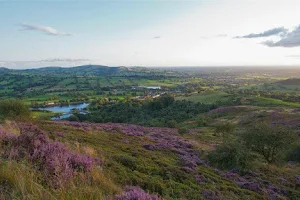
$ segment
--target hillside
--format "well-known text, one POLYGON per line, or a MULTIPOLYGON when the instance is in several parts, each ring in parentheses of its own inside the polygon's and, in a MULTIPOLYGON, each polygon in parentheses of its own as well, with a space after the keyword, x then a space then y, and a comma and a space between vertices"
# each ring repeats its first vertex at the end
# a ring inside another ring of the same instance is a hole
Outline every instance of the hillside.
POLYGON ((0 68, 0 71, 8 73, 18 74, 25 75, 23 74, 31 75, 54 76, 111 76, 144 76, 148 75, 163 76, 178 76, 180 73, 158 69, 152 69, 141 67, 123 67, 125 66, 118 67, 114 67, 99 65, 82 65, 84 66, 64 67, 46 67, 33 69, 29 69, 15 70, 4 68, 0 68))
MULTIPOLYGON (((69 175, 65 174, 65 180, 60 179, 64 171, 59 172, 58 176, 39 176, 39 168, 27 171, 29 166, 13 161, 2 161, 0 177, 4 180, 10 179, 10 182, 1 182, 2 190, 8 192, 5 196, 11 198, 9 194, 18 196, 22 189, 22 196, 31 199, 73 198, 88 199, 103 199, 110 196, 116 199, 123 189, 132 185, 140 187, 152 194, 157 194, 167 199, 179 199, 183 198, 192 199, 265 199, 265 197, 289 197, 296 200, 300 196, 300 192, 289 188, 294 182, 294 176, 292 170, 288 172, 279 171, 275 168, 270 168, 264 174, 255 172, 247 175, 241 175, 234 171, 223 171, 215 168, 202 158, 204 153, 201 147, 201 143, 186 139, 178 134, 176 129, 160 128, 148 128, 134 125, 118 124, 94 124, 71 122, 42 122, 35 125, 20 123, 10 122, 1 127, 1 141, 16 137, 19 142, 9 147, 14 149, 15 158, 24 159, 20 154, 23 148, 34 149, 45 142, 53 145, 59 141, 59 148, 67 148, 85 155, 90 155, 86 159, 96 159, 100 161, 90 161, 96 168, 92 167, 90 172, 81 172, 78 180, 71 180, 69 175), (49 190, 43 181, 47 177, 47 182, 53 187, 58 186, 64 191, 70 192, 67 196, 59 191, 49 190), (17 170, 22 173, 15 174, 15 170, 10 172, 8 168, 17 170), (21 146, 26 138, 27 146, 21 146), (66 180, 72 183, 65 185, 66 180), (281 180, 286 182, 281 186, 281 180), (276 177, 272 175, 276 170, 276 177), (26 185, 25 189, 20 185, 26 185), (34 186, 38 184, 41 188, 34 186), (88 178, 89 173, 93 174, 88 178), (18 136, 21 131, 22 135, 18 136)), ((213 141, 206 139, 206 145, 213 145, 213 141)), ((44 172, 49 172, 52 168, 48 166, 44 172)), ((55 162, 63 162, 58 157, 55 162)), ((34 159, 42 159, 41 155, 34 159)), ((50 152, 46 153, 51 157, 50 152)), ((47 151, 42 149, 38 151, 47 151)))
POLYGON ((281 81, 278 83, 285 85, 299 85, 300 83, 300 79, 294 78, 293 79, 289 79, 281 81))
POLYGON ((79 66, 67 68, 59 67, 47 67, 35 69, 30 69, 20 70, 19 73, 25 73, 43 75, 71 75, 69 76, 75 75, 79 75, 77 76, 84 75, 88 75, 101 76, 112 75, 123 69, 122 69, 118 67, 112 67, 97 65, 86 65, 84 66, 79 66))
POLYGON ((156 69, 94 66, 81 66, 73 68, 44 68, 33 70, 8 70, 8 74, 0 76, 0 95, 4 99, 0 101, 0 197, 4 199, 92 199, 123 200, 171 200, 188 199, 233 200, 248 199, 277 200, 300 199, 300 177, 299 136, 300 118, 297 88, 279 87, 281 78, 271 79, 266 76, 257 78, 256 74, 241 76, 228 75, 224 72, 189 77, 182 74, 178 77, 169 76, 168 73, 156 69), (64 121, 54 121, 65 115, 64 121), (97 76, 90 75, 97 72, 102 75, 97 76), (122 76, 123 72, 133 76, 122 76), (161 86, 157 90, 150 86, 161 86), (103 75, 108 72, 115 75, 103 75), (286 93, 278 92, 277 88, 286 93), (274 87, 273 91, 268 87, 274 87))

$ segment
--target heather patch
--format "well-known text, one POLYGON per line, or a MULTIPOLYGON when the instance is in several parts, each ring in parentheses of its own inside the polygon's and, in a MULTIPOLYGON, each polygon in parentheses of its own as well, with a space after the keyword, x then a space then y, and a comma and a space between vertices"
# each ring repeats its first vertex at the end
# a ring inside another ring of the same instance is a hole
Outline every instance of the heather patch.
POLYGON ((217 108, 213 110, 212 109, 209 113, 213 114, 217 114, 218 115, 230 113, 235 112, 240 112, 249 110, 249 107, 243 106, 229 106, 227 107, 223 107, 217 108))
POLYGON ((50 184, 56 187, 60 185, 64 184, 71 180, 78 173, 86 173, 90 171, 92 167, 96 164, 102 164, 101 160, 77 153, 71 151, 63 144, 59 142, 52 142, 47 138, 47 134, 34 125, 28 124, 21 124, 19 125, 21 133, 19 136, 12 135, 4 132, 0 133, 4 151, 2 157, 15 160, 20 160, 25 159, 31 162, 36 169, 42 172, 46 180, 50 182, 50 184))
POLYGON ((162 198, 156 195, 150 194, 141 189, 142 188, 131 186, 127 186, 124 191, 120 194, 119 195, 115 195, 115 199, 118 200, 163 200, 162 198))
POLYGON ((84 130, 89 129, 104 130, 113 133, 121 133, 130 136, 145 136, 155 142, 154 144, 145 144, 144 147, 145 149, 153 151, 154 150, 171 150, 177 154, 181 161, 181 165, 190 169, 194 170, 197 166, 201 164, 205 164, 205 161, 200 160, 200 152, 193 149, 191 142, 176 135, 177 129, 168 128, 152 127, 145 127, 137 125, 123 124, 114 123, 104 124, 95 124, 87 123, 69 122, 64 121, 62 122, 57 122, 57 123, 70 126, 73 126, 84 129, 84 130))
MULTIPOLYGON (((270 178, 270 173, 267 177, 264 174, 250 171, 242 175, 236 170, 226 171, 215 169, 204 159, 206 153, 198 150, 198 142, 190 140, 194 137, 201 135, 201 139, 208 133, 194 134, 189 134, 182 136, 178 134, 177 129, 167 128, 145 127, 136 125, 120 124, 97 124, 70 122, 45 122, 42 126, 44 130, 52 131, 54 126, 56 131, 64 132, 64 136, 56 138, 62 141, 74 140, 84 147, 89 146, 99 153, 104 156, 105 160, 103 167, 104 174, 112 175, 114 181, 121 186, 130 185, 138 186, 152 194, 158 194, 162 197, 169 199, 177 199, 181 198, 190 199, 270 199, 276 197, 285 198, 296 197, 300 196, 297 192, 291 189, 296 187, 295 176, 280 174, 275 178, 270 178)), ((207 140, 215 140, 214 136, 207 138, 207 140)))

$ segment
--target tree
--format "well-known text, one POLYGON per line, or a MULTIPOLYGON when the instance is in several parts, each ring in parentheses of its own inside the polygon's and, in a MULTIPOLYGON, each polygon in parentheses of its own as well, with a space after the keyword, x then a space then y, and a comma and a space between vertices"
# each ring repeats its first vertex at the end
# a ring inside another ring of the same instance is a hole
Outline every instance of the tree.
POLYGON ((297 140, 296 135, 293 131, 288 128, 278 125, 272 125, 265 123, 260 123, 249 129, 241 136, 247 147, 263 156, 265 160, 269 163, 274 163, 282 158, 287 150, 289 150, 290 146, 297 140))

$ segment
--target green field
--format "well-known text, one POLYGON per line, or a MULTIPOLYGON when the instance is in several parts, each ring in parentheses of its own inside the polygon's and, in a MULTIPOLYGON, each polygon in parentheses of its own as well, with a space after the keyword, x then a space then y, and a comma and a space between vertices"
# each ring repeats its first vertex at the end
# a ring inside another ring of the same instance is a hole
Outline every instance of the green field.
POLYGON ((296 107, 300 107, 300 103, 286 102, 281 100, 269 98, 261 97, 253 97, 249 98, 251 101, 252 106, 253 105, 264 106, 279 106, 296 107))

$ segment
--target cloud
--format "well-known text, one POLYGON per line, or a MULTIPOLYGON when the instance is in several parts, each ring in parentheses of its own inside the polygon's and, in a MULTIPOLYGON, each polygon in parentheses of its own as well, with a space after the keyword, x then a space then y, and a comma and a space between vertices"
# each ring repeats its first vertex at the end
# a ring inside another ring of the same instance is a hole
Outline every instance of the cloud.
POLYGON ((56 58, 52 59, 48 59, 37 61, 40 62, 79 62, 90 61, 92 60, 86 59, 73 59, 69 58, 63 59, 59 58, 56 58))
POLYGON ((300 25, 297 27, 292 31, 288 33, 278 41, 269 40, 262 43, 263 44, 269 47, 287 47, 291 48, 292 47, 299 47, 300 45, 300 25))
POLYGON ((285 57, 294 58, 299 58, 300 60, 300 55, 288 55, 285 57))
POLYGON ((218 34, 217 37, 227 37, 229 35, 225 34, 218 34))
POLYGON ((38 67, 57 66, 61 66, 66 67, 73 66, 77 66, 85 64, 89 64, 91 62, 96 62, 97 60, 92 59, 94 60, 79 58, 50 58, 52 59, 39 60, 11 61, 4 61, 0 60, 0 67, 17 68, 34 68, 38 67))
POLYGON ((288 30, 283 27, 279 27, 275 28, 265 31, 261 33, 252 33, 247 35, 241 36, 237 36, 233 38, 256 38, 267 37, 275 35, 284 35, 288 30))
POLYGON ((59 31, 53 28, 48 26, 36 25, 29 24, 25 23, 21 23, 20 26, 24 28, 23 30, 28 31, 38 31, 49 35, 58 36, 72 36, 72 34, 59 31))
POLYGON ((161 39, 161 36, 156 36, 151 39, 161 39))

